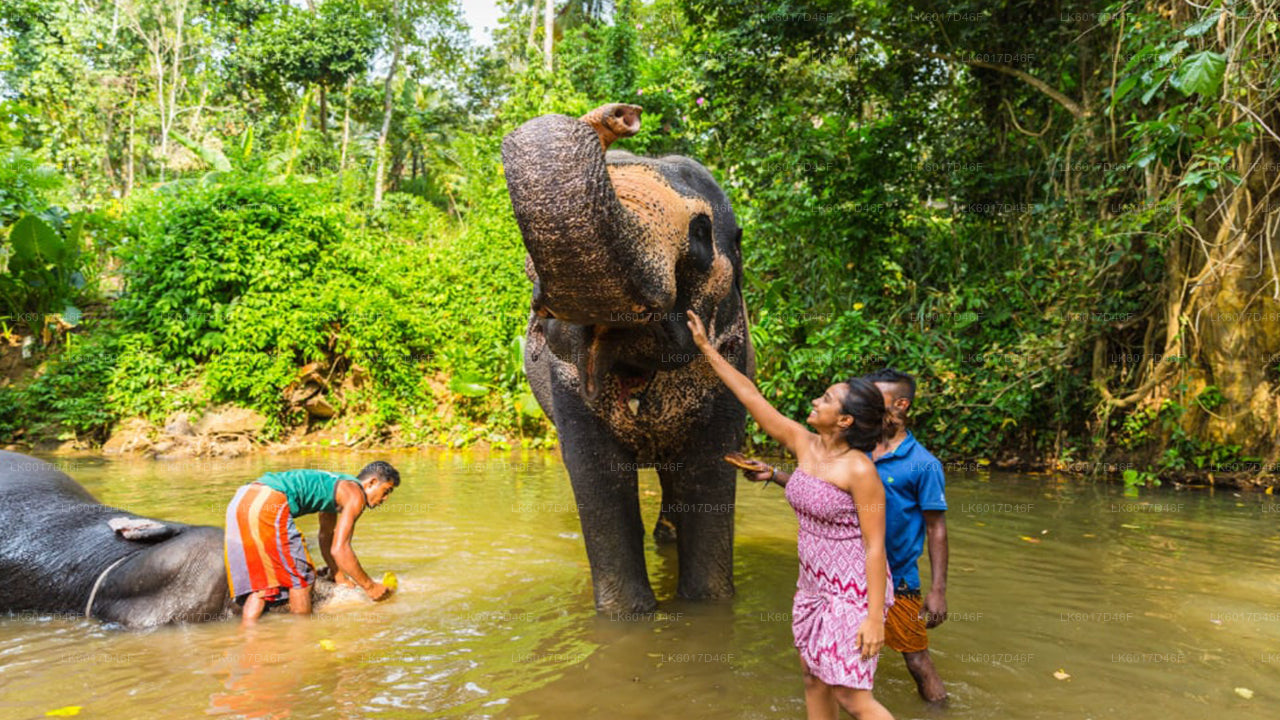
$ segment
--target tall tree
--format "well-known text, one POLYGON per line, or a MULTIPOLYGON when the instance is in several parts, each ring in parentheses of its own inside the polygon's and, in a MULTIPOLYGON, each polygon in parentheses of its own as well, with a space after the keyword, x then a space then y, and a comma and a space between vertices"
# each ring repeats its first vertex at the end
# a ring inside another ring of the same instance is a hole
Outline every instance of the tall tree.
POLYGON ((546 0, 544 8, 544 33, 543 46, 544 68, 549 74, 553 69, 554 12, 554 0, 546 0))
POLYGON ((387 158, 387 142, 391 128, 393 105, 393 82, 400 63, 401 54, 404 47, 404 31, 402 25, 402 5, 406 0, 392 0, 388 27, 392 45, 392 56, 383 87, 383 116, 377 142, 377 157, 374 184, 373 204, 375 208, 380 207, 384 193, 387 158))
POLYGON ((163 181, 170 161, 169 139, 178 116, 180 95, 186 83, 184 72, 185 62, 194 56, 187 46, 188 14, 191 0, 118 0, 124 24, 146 47, 155 84, 154 100, 156 104, 159 124, 159 157, 163 181))
POLYGON ((373 200, 375 208, 380 206, 386 189, 388 161, 388 140, 391 132, 395 105, 394 96, 397 74, 406 64, 421 68, 429 65, 439 67, 459 62, 462 27, 452 0, 382 0, 386 3, 379 8, 385 18, 384 51, 391 54, 385 78, 382 83, 382 114, 377 141, 373 200))

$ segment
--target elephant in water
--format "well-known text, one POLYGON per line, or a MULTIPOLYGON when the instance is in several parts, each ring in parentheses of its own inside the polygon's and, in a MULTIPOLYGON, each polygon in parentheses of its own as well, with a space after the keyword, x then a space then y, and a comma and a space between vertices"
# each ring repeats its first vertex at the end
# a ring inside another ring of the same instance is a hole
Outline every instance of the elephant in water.
POLYGON ((213 620, 228 617, 233 610, 223 562, 223 533, 222 528, 156 521, 104 506, 72 479, 49 463, 21 454, 0 451, 0 516, 5 519, 0 545, 0 611, 78 614, 128 626, 149 626, 176 622, 213 620))
POLYGON ((598 610, 619 613, 647 612, 657 605, 646 573, 637 468, 656 468, 662 487, 661 513, 654 535, 661 542, 676 541, 679 561, 678 595, 688 598, 724 598, 732 595, 734 470, 721 459, 740 447, 746 411, 716 377, 695 346, 686 323, 689 310, 705 321, 712 344, 736 367, 751 377, 755 367, 742 292, 741 232, 727 197, 704 166, 684 156, 649 158, 607 149, 611 142, 639 131, 641 107, 610 103, 579 119, 549 114, 528 121, 503 138, 502 155, 513 210, 527 250, 526 273, 533 284, 532 309, 527 332, 525 368, 536 397, 561 434, 563 456, 577 501, 598 610))
MULTIPOLYGON (((143 627, 179 622, 198 622, 230 618, 237 610, 229 595, 223 555, 223 528, 189 525, 144 518, 103 505, 67 475, 45 462, 25 455, 0 451, 0 580, 0 612, 58 613, 95 618, 131 627, 143 627)), ((322 599, 334 593, 332 582, 316 588, 322 599)))

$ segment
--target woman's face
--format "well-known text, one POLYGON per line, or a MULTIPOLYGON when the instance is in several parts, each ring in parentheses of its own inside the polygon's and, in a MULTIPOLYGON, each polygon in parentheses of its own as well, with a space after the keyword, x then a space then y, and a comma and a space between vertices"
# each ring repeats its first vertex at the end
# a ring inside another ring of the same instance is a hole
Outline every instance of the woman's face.
POLYGON ((813 409, 806 420, 810 426, 819 431, 833 429, 840 427, 840 419, 844 417, 846 425, 852 422, 852 418, 844 413, 842 409, 842 402, 849 389, 847 383, 837 383, 828 387, 821 397, 815 398, 812 402, 813 409))

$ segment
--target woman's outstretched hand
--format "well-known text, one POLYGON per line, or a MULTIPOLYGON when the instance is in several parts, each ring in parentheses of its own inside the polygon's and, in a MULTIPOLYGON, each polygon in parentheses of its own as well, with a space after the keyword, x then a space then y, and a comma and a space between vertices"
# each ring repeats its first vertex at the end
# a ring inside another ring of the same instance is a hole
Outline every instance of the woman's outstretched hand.
POLYGON ((753 458, 748 458, 740 453, 735 452, 725 455, 724 460, 730 464, 742 470, 743 476, 747 479, 754 482, 767 482, 776 478, 777 471, 773 466, 753 458))
POLYGON ((691 332, 693 341, 697 347, 705 353, 711 347, 704 325, 698 316, 693 311, 687 311, 687 325, 691 332))

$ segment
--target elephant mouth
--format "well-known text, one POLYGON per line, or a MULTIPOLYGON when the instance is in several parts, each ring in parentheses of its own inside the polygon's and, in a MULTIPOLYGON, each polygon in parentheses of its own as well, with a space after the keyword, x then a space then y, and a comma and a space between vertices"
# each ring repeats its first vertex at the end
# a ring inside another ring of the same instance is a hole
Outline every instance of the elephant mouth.
POLYGON ((696 349, 684 351, 679 337, 672 333, 671 323, 659 319, 655 313, 645 324, 622 327, 598 324, 581 326, 585 341, 571 359, 577 367, 585 396, 589 401, 599 398, 610 376, 616 379, 621 394, 620 401, 626 403, 631 400, 632 395, 643 390, 659 371, 672 370, 692 362, 696 356, 696 349))

